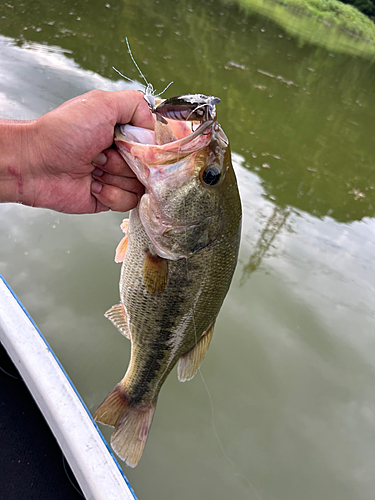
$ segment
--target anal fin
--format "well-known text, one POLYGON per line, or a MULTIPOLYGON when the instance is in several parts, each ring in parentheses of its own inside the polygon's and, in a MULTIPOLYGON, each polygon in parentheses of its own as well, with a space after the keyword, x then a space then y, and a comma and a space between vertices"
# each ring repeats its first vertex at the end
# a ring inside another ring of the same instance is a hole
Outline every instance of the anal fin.
POLYGON ((127 320, 124 308, 122 304, 118 304, 111 307, 104 315, 107 318, 113 323, 124 336, 130 339, 130 334, 127 323, 127 320))
POLYGON ((205 356, 211 341, 213 333, 215 320, 214 320, 205 332, 196 345, 181 357, 179 361, 177 370, 178 380, 182 382, 188 381, 192 379, 198 370, 205 356))
POLYGON ((110 426, 115 427, 127 408, 129 403, 128 398, 124 392, 121 387, 121 382, 115 386, 115 387, 106 398, 96 411, 93 417, 95 421, 98 421, 106 425, 110 426))

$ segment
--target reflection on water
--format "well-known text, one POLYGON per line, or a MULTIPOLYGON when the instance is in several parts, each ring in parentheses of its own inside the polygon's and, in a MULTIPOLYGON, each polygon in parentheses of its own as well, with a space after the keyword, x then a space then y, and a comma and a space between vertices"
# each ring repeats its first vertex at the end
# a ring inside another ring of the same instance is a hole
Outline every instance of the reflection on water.
POLYGON ((48 46, 35 43, 24 43, 21 47, 17 47, 13 39, 0 36, 0 102, 1 118, 26 119, 33 119, 51 110, 68 99, 93 89, 112 90, 119 90, 138 87, 123 81, 112 82, 95 73, 86 71, 79 67, 75 62, 64 55, 67 51, 54 46, 48 46), (25 68, 27 68, 27 79, 25 75, 25 68))
POLYGON ((281 210, 275 206, 271 215, 267 220, 265 227, 262 230, 258 240, 251 255, 248 263, 244 266, 241 281, 242 285, 250 275, 252 273, 258 269, 266 253, 273 244, 276 237, 280 232, 284 226, 290 213, 290 210, 281 210))
MULTIPOLYGON (((10 2, 0 6, 0 115, 13 118, 34 118, 71 97, 96 87, 111 90, 128 87, 111 69, 113 65, 132 78, 138 77, 125 49, 124 36, 129 36, 135 57, 157 89, 174 79, 175 83, 167 95, 199 91, 222 97, 217 114, 231 142, 244 210, 243 233, 239 261, 232 286, 219 316, 213 342, 201 369, 211 397, 199 376, 187 384, 179 384, 174 371, 165 383, 145 453, 137 469, 125 470, 140 499, 177 498, 181 500, 196 498, 286 500, 372 500, 374 488, 375 370, 374 254, 375 250, 373 125, 375 76, 370 62, 307 44, 301 45, 266 18, 254 14, 244 17, 235 6, 213 8, 210 2, 109 2, 53 2, 10 2)), ((72 216, 14 205, 1 205, 0 210, 0 271, 14 288, 56 352, 92 412, 122 376, 130 354, 129 343, 102 314, 118 301, 119 266, 113 262, 114 249, 123 235, 119 227, 124 214, 110 213, 92 216, 72 216)))

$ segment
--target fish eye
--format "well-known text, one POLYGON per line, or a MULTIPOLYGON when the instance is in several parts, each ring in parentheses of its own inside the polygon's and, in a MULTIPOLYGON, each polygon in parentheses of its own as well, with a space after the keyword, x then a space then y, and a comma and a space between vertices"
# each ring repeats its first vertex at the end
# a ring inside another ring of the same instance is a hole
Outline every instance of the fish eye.
POLYGON ((210 186, 216 185, 218 181, 219 181, 221 173, 220 169, 216 166, 208 166, 203 172, 202 178, 204 183, 210 186))

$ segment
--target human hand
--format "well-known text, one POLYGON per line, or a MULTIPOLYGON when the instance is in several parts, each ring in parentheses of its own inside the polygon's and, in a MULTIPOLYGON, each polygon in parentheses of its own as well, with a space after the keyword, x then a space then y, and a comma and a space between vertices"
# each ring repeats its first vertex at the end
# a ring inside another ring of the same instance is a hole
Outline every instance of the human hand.
POLYGON ((142 94, 137 91, 108 92, 96 90, 70 100, 35 121, 32 134, 29 138, 29 165, 22 168, 23 195, 20 201, 29 205, 48 208, 67 213, 82 214, 112 210, 124 212, 135 207, 144 189, 131 170, 115 149, 109 149, 113 143, 115 123, 131 123, 136 126, 153 128, 154 121, 142 94))

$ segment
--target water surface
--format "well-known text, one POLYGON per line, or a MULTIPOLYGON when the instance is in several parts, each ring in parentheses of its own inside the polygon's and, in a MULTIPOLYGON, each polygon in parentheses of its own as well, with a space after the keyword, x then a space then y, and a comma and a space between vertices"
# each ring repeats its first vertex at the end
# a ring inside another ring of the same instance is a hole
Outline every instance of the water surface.
MULTIPOLYGON (((111 69, 113 65, 131 78, 140 79, 126 52, 125 36, 129 37, 134 56, 153 85, 158 89, 175 80, 167 96, 193 91, 220 96, 218 118, 230 139, 243 203, 244 219, 239 262, 232 286, 220 314, 213 339, 200 376, 182 385, 173 370, 162 391, 144 455, 137 469, 124 469, 141 500, 172 498, 184 499, 343 500, 372 500, 375 487, 375 356, 374 267, 375 233, 374 205, 375 165, 373 140, 375 72, 371 61, 293 38, 271 21, 254 13, 245 15, 237 7, 208 2, 127 1, 53 2, 8 2, 0 7, 0 109, 2 118, 35 118, 74 96, 94 88, 115 90, 129 86, 111 69)), ((92 412, 125 372, 129 356, 129 342, 102 316, 118 299, 119 266, 113 262, 114 249, 122 236, 119 226, 125 214, 109 213, 92 216, 71 216, 9 204, 0 206, 0 270, 35 319, 92 412)))

